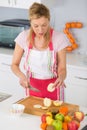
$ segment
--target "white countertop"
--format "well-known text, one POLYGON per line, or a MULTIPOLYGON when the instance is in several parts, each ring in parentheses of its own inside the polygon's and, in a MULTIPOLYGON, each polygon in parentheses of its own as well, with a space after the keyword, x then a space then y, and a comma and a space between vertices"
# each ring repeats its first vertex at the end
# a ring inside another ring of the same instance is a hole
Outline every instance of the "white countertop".
POLYGON ((87 55, 76 54, 72 53, 67 53, 67 63, 68 67, 71 66, 77 68, 81 68, 87 70, 87 55))
POLYGON ((0 53, 3 54, 9 55, 13 55, 13 51, 15 51, 13 49, 5 48, 0 47, 0 53))
POLYGON ((5 129, 10 130, 30 130, 28 129, 36 130, 40 130, 40 122, 41 122, 40 120, 40 116, 36 116, 27 114, 22 114, 22 115, 18 117, 12 116, 11 112, 10 114, 10 109, 13 103, 14 103, 20 99, 22 98, 18 95, 13 95, 13 96, 1 102, 0 103, 0 130, 7 130, 5 129))
MULTIPOLYGON (((0 118, 1 116, 0 121, 0 130, 7 130, 5 129, 10 130, 19 130, 17 129, 22 130, 30 130, 28 129, 37 130, 41 130, 40 127, 40 125, 41 121, 40 116, 36 116, 28 114, 23 113, 21 116, 17 117, 12 116, 10 112, 10 108, 12 105, 14 103, 20 99, 21 99, 21 96, 19 95, 13 95, 13 96, 1 102, 0 103, 0 118)), ((81 128, 87 124, 87 117, 81 122, 81 126, 79 130, 81 130, 81 128)), ((80 106, 80 110, 84 112, 86 115, 87 111, 87 108, 81 107, 80 106)))

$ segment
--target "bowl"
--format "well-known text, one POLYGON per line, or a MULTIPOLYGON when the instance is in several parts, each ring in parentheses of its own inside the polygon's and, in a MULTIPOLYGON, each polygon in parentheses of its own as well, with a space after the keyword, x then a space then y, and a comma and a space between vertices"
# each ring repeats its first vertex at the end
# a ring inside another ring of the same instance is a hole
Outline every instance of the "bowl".
POLYGON ((23 114, 25 107, 24 105, 20 104, 13 104, 11 107, 10 111, 12 115, 19 116, 23 114))

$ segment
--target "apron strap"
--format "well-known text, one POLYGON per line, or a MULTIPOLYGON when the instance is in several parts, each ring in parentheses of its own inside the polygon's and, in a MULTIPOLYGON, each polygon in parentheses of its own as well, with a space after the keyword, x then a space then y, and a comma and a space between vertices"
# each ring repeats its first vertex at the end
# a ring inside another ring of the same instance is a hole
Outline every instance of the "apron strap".
POLYGON ((49 48, 52 52, 53 48, 52 40, 53 28, 52 30, 51 28, 50 33, 51 40, 49 44, 49 48))

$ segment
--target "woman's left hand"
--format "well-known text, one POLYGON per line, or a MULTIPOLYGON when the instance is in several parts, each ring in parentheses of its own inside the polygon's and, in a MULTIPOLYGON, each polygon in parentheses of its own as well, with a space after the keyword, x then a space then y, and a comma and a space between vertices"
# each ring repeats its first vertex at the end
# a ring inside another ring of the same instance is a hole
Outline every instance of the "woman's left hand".
POLYGON ((54 83, 54 87, 62 87, 62 86, 66 87, 64 83, 63 76, 61 74, 56 80, 54 83))

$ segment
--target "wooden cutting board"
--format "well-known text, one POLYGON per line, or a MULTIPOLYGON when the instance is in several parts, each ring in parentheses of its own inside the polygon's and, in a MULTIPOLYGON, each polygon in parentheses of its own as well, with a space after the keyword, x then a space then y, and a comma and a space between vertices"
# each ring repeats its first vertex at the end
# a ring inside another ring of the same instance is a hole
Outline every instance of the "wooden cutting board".
MULTIPOLYGON (((57 110, 60 108, 58 106, 54 106, 53 104, 47 109, 45 110, 41 108, 34 108, 34 105, 39 104, 43 106, 44 106, 43 103, 43 98, 33 97, 35 96, 31 96, 29 97, 28 97, 18 102, 17 103, 25 105, 25 108, 24 113, 35 115, 40 116, 44 113, 45 113, 50 110, 51 111, 53 109, 57 110)), ((77 110, 79 110, 79 106, 77 105, 65 103, 64 104, 63 102, 62 107, 63 105, 68 106, 69 112, 79 111, 77 110)))

